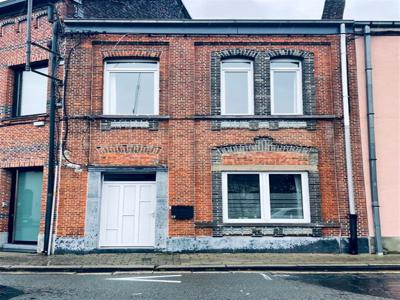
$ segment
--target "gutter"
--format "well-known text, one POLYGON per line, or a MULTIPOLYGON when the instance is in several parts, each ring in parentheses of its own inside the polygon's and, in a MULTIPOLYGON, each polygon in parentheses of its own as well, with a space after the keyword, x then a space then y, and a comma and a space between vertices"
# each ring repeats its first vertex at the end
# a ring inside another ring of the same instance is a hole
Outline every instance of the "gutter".
POLYGON ((378 195, 377 172, 375 140, 374 108, 373 93, 372 84, 373 86, 372 77, 372 70, 371 47, 371 31, 369 25, 365 25, 364 30, 365 63, 366 88, 367 94, 367 109, 368 131, 368 141, 369 157, 370 177, 371 195, 372 205, 373 221, 375 237, 375 251, 377 255, 383 255, 383 248, 382 243, 379 201, 378 195))
MULTIPOLYGON (((55 146, 55 126, 56 104, 57 100, 56 93, 56 87, 57 83, 56 79, 57 73, 57 63, 58 41, 59 20, 54 19, 52 26, 52 37, 50 57, 51 67, 51 74, 50 97, 50 105, 49 128, 49 138, 48 161, 47 196, 45 218, 44 246, 43 251, 46 255, 51 255, 51 242, 53 217, 53 213, 55 182, 55 155, 56 151, 55 146)), ((48 15, 49 20, 56 17, 53 10, 53 16, 48 15)))
POLYGON ((357 227, 357 218, 355 201, 354 196, 353 166, 352 157, 351 139, 350 122, 349 102, 348 87, 347 62, 346 28, 346 24, 342 23, 340 26, 340 40, 341 72, 342 91, 343 107, 343 114, 345 146, 345 154, 347 177, 348 198, 349 204, 349 221, 350 231, 349 248, 350 254, 358 254, 357 227))

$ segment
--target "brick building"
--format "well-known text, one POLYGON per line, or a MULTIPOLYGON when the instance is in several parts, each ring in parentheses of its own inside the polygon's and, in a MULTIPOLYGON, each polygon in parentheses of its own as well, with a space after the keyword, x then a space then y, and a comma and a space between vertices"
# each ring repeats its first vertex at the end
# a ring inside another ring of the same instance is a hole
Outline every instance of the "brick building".
MULTIPOLYGON (((102 16, 104 1, 70 1, 64 7, 62 47, 64 59, 59 68, 64 84, 60 92, 57 127, 59 150, 54 202, 53 249, 57 252, 72 252, 149 249, 159 251, 220 251, 331 252, 347 251, 349 231, 349 206, 346 168, 339 27, 343 22, 347 30, 347 51, 355 207, 358 215, 359 251, 368 252, 368 228, 360 144, 355 48, 351 21, 192 21, 180 1, 164 1, 172 8, 159 11, 154 5, 141 16, 135 9, 125 12, 115 8, 115 15, 102 16)), ((44 223, 45 189, 37 186, 46 179, 47 114, 16 117, 13 99, 15 67, 24 62, 23 36, 14 33, 18 16, 7 17, 14 22, 0 37, 1 72, 8 80, 0 89, 1 126, 0 175, 3 243, 15 243, 18 232, 9 221, 21 222, 9 209, 21 199, 33 196, 29 193, 15 191, 28 182, 36 187, 27 189, 42 203, 40 221, 44 223), (20 52, 10 48, 11 38, 19 38, 20 52), (26 167, 41 167, 32 171, 26 167)), ((44 22, 36 29, 48 38, 48 24, 44 22)), ((47 57, 36 54, 34 61, 44 61, 47 57)), ((43 250, 39 238, 38 252, 43 250)))

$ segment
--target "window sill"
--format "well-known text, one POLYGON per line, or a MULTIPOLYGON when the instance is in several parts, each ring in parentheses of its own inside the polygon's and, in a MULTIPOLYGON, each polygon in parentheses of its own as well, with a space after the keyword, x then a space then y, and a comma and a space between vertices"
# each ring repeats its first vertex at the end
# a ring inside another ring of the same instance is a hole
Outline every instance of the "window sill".
POLYGON ((196 115, 190 118, 197 120, 331 120, 342 119, 334 115, 196 115))
POLYGON ((90 117, 94 119, 107 120, 113 120, 117 119, 122 120, 169 120, 170 118, 169 116, 153 115, 131 115, 133 116, 127 115, 96 115, 90 117))
POLYGON ((104 131, 116 129, 147 129, 151 131, 157 131, 159 128, 159 123, 162 121, 167 121, 171 118, 169 116, 149 115, 128 116, 124 115, 99 115, 89 117, 94 120, 100 120, 101 126, 101 130, 104 131))
POLYGON ((0 125, 10 125, 25 124, 29 124, 38 121, 44 121, 48 118, 48 114, 46 112, 45 114, 41 114, 29 115, 13 117, 9 117, 1 119, 0 120, 0 125))
POLYGON ((198 228, 207 228, 230 227, 296 227, 317 228, 339 228, 341 224, 335 223, 222 223, 218 224, 214 222, 196 222, 195 225, 198 228))

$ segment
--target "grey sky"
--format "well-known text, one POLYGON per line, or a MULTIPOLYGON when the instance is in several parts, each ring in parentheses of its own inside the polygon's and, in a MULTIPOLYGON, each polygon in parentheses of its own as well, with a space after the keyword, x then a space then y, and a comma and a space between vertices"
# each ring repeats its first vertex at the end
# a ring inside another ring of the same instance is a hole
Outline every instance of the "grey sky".
MULTIPOLYGON (((196 19, 320 19, 322 14, 324 0, 183 0, 192 17, 196 19)), ((400 0, 346 0, 346 8, 344 18, 348 19, 363 20, 400 20, 400 0)))

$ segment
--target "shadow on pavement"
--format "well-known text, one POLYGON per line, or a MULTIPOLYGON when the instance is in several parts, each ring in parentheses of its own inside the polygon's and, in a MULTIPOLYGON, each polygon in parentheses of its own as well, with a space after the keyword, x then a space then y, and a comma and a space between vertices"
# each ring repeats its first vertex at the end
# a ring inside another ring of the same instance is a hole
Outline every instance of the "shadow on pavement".
POLYGON ((396 299, 400 299, 400 279, 398 275, 372 275, 344 275, 305 275, 293 276, 287 279, 325 287, 343 291, 372 296, 396 299))
POLYGON ((13 298, 21 295, 25 293, 21 290, 15 289, 14 288, 0 285, 0 299, 5 300, 13 298))

